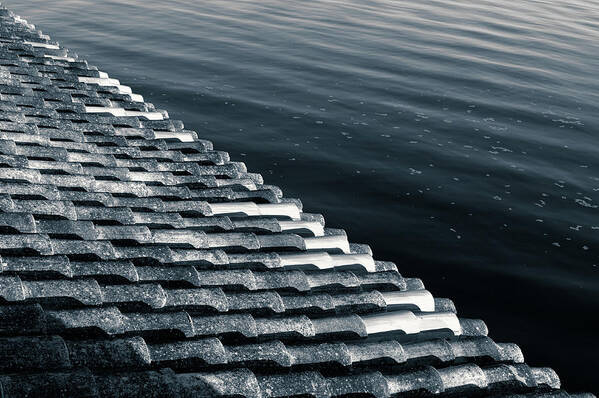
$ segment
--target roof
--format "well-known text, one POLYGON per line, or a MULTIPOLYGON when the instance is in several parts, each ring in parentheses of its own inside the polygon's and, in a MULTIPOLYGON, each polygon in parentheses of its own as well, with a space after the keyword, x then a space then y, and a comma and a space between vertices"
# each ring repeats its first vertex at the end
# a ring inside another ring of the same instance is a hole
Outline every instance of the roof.
POLYGON ((561 391, 559 377, 549 368, 528 367, 518 346, 489 339, 484 321, 459 317, 451 300, 433 297, 420 280, 402 276, 394 263, 375 260, 368 245, 349 243, 344 230, 327 228, 321 214, 303 213, 301 201, 284 197, 280 188, 272 186, 202 138, 105 73, 59 46, 29 23, 4 8, 0 10, 0 397, 170 397, 237 396, 241 397, 424 396, 591 397, 561 391))

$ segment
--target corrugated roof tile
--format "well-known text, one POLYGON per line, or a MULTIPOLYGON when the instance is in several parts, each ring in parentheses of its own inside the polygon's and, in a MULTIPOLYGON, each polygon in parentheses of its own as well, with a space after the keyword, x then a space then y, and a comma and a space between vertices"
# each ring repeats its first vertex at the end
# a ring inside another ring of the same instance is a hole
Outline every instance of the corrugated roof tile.
POLYGON ((3 256, 1 261, 4 266, 4 271, 8 273, 12 273, 20 275, 61 275, 69 278, 73 276, 73 272, 69 260, 66 256, 48 256, 40 257, 36 256, 32 257, 16 256, 3 256))
POLYGON ((80 279, 78 280, 54 280, 32 281, 23 281, 22 284, 26 299, 38 301, 44 303, 55 304, 65 299, 76 302, 79 304, 92 306, 101 305, 103 301, 103 296, 99 285, 95 279, 80 279))
POLYGON ((126 330, 127 318, 115 307, 106 307, 102 308, 90 308, 74 309, 46 310, 43 312, 48 330, 56 333, 60 333, 72 331, 91 330, 99 331, 107 335, 123 334, 126 330))
POLYGON ((78 277, 91 276, 98 280, 124 280, 132 282, 136 282, 140 280, 135 266, 129 261, 70 261, 70 268, 72 272, 72 275, 78 277))
POLYGON ((42 397, 61 397, 99 398, 98 391, 92 374, 87 370, 80 370, 73 372, 66 372, 54 373, 46 371, 42 373, 35 374, 22 374, 0 375, 0 383, 4 396, 9 397, 29 397, 33 398, 42 397))
POLYGON ((161 332, 170 333, 182 337, 188 338, 195 335, 194 324, 189 314, 184 311, 178 311, 176 312, 152 313, 127 313, 124 319, 124 327, 126 332, 135 333, 139 333, 146 336, 161 332))
POLYGON ((110 369, 114 368, 137 369, 149 366, 151 361, 149 350, 143 338, 139 337, 132 337, 130 338, 107 340, 67 341, 66 346, 71 363, 75 366, 93 369, 97 368, 110 369))
POLYGON ((258 333, 256 321, 252 315, 248 314, 233 314, 229 315, 203 316, 194 316, 192 317, 194 324, 196 336, 206 336, 239 335, 248 338, 256 337, 258 333))
POLYGON ((294 362, 294 358, 282 342, 276 340, 263 343, 234 346, 227 346, 226 349, 230 357, 229 362, 236 364, 245 365, 274 364, 280 367, 290 367, 294 362))
POLYGON ((165 307, 179 308, 195 312, 196 313, 208 308, 213 312, 226 312, 233 309, 229 299, 220 288, 196 288, 194 289, 170 289, 166 290, 166 298, 165 307))
POLYGON ((219 339, 214 338, 197 339, 165 343, 149 344, 148 347, 152 363, 183 369, 193 367, 200 365, 222 365, 228 363, 230 359, 230 355, 219 339))
POLYGON ((132 304, 137 304, 141 303, 151 308, 163 308, 167 303, 167 294, 160 284, 144 284, 124 285, 106 285, 101 287, 101 292, 103 300, 103 303, 115 305, 132 304))
POLYGON ((285 397, 306 395, 318 398, 327 398, 332 396, 329 385, 322 375, 317 372, 303 372, 299 373, 294 373, 278 375, 270 375, 258 376, 257 379, 263 396, 268 398, 285 397))

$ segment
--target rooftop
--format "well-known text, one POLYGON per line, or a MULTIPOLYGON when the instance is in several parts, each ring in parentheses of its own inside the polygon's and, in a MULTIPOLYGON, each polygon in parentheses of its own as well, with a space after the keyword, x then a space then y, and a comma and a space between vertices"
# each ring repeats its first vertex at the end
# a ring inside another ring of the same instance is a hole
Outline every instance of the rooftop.
POLYGON ((280 188, 264 184, 263 178, 192 132, 121 83, 61 47, 29 23, 5 9, 0 9, 0 397, 172 397, 235 396, 248 397, 417 396, 592 397, 588 394, 569 394, 561 390, 559 377, 549 368, 528 367, 518 345, 493 342, 483 321, 459 317, 451 300, 432 296, 419 279, 402 276, 394 263, 375 260, 368 245, 350 243, 344 230, 327 228, 322 215, 303 212, 301 201, 284 197, 280 188))

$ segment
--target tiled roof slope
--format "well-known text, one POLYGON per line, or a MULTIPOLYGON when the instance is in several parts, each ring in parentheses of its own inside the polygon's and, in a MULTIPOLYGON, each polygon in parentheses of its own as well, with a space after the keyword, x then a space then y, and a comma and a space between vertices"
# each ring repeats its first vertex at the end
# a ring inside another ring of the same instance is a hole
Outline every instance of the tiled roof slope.
POLYGON ((283 197, 280 188, 264 184, 261 175, 247 172, 244 163, 230 161, 227 153, 214 150, 211 144, 121 84, 60 47, 19 17, 2 8, 0 34, 0 397, 153 397, 416 396, 590 397, 561 392, 558 376, 550 369, 528 367, 518 346, 491 341, 483 321, 459 318, 450 299, 434 299, 419 280, 401 276, 393 263, 374 260, 368 246, 349 243, 343 230, 325 228, 322 215, 303 213, 300 201, 283 197))

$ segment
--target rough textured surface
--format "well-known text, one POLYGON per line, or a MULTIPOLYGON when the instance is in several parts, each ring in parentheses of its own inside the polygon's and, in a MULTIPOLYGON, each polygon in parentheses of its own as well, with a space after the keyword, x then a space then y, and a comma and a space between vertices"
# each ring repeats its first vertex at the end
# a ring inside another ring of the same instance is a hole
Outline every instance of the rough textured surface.
POLYGON ((325 228, 323 216, 303 213, 299 200, 284 198, 279 188, 263 184, 262 176, 247 172, 244 164, 230 161, 227 153, 213 150, 212 145, 116 81, 54 43, 30 24, 6 10, 0 9, 0 397, 164 397, 231 396, 258 397, 311 396, 497 396, 572 397, 560 389, 559 377, 550 369, 528 367, 518 346, 491 341, 483 321, 459 318, 451 300, 434 298, 418 279, 402 278, 394 264, 374 260, 368 246, 349 243, 343 230, 325 228))

